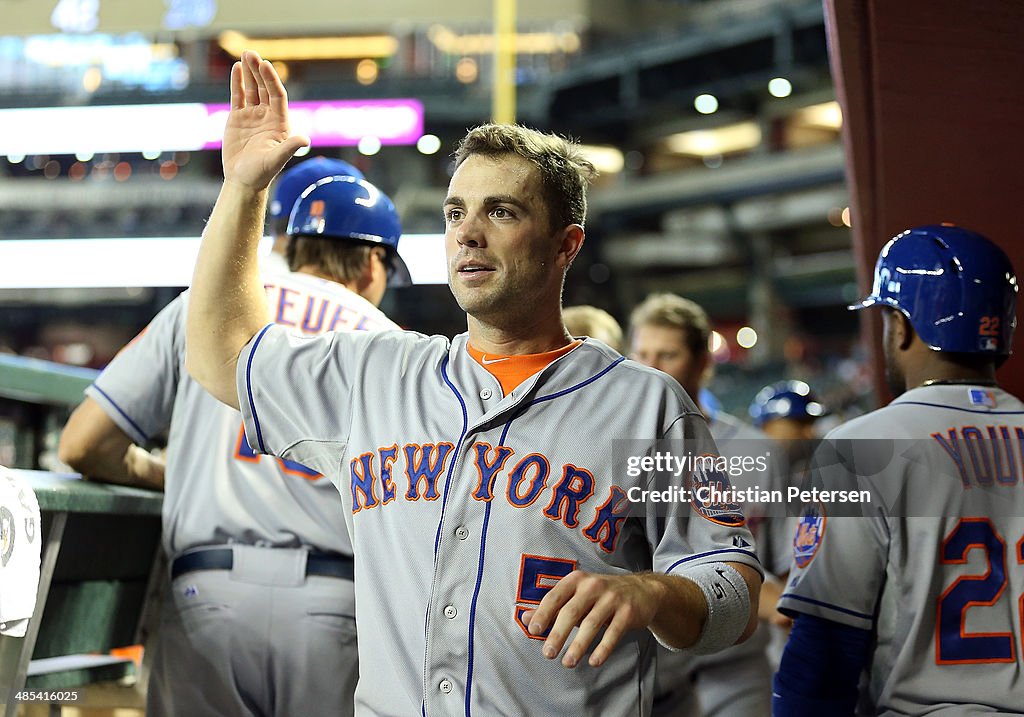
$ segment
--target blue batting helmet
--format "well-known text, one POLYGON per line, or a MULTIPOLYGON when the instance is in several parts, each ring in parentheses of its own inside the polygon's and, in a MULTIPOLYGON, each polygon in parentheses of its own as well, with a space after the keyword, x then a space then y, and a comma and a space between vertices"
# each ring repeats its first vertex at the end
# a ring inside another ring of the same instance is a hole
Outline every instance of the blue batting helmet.
POLYGON ((777 382, 764 387, 758 392, 749 408, 749 414, 755 426, 759 428, 769 421, 779 418, 791 418, 799 420, 814 420, 825 415, 825 410, 806 382, 793 380, 777 382))
POLYGON ((905 314, 918 335, 932 350, 1005 356, 1010 354, 1013 335, 1016 325, 1015 308, 1018 285, 1010 260, 1000 248, 981 234, 953 225, 942 224, 911 228, 894 237, 883 247, 876 263, 871 294, 860 302, 848 308, 855 310, 879 304, 890 306, 905 314))
POLYGON ((289 218, 287 233, 289 237, 318 237, 344 239, 363 244, 381 246, 387 250, 389 267, 389 286, 405 286, 411 283, 408 269, 397 250, 401 232, 399 217, 391 199, 369 182, 349 176, 333 176, 323 178, 306 188, 296 202, 289 218))
POLYGON ((297 200, 305 189, 320 179, 330 176, 350 176, 360 179, 365 179, 363 173, 351 164, 342 160, 318 156, 299 163, 282 173, 276 183, 270 207, 271 218, 288 217, 297 200))

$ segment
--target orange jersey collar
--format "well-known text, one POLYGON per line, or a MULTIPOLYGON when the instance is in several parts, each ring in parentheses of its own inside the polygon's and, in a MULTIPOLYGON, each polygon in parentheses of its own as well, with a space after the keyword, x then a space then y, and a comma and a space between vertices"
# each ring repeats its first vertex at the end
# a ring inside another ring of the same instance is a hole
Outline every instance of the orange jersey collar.
POLYGON ((467 350, 471 357, 499 381, 504 395, 507 395, 527 379, 545 368, 554 361, 570 352, 583 342, 576 340, 560 349, 543 353, 520 355, 509 355, 487 354, 478 350, 467 342, 467 350))

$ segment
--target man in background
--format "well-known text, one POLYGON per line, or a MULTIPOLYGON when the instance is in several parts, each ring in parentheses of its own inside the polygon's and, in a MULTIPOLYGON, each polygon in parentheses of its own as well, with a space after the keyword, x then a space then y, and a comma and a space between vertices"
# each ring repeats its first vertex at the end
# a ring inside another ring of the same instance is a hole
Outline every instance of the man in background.
POLYGON ((611 314, 599 308, 587 305, 563 307, 562 318, 567 330, 573 337, 591 337, 603 342, 617 352, 622 353, 624 349, 622 328, 611 314))
POLYGON ((791 574, 779 608, 796 618, 774 685, 774 714, 782 716, 885 714, 948 716, 1020 714, 1024 701, 1021 595, 1024 591, 1024 497, 1021 487, 1021 437, 1024 433, 1024 402, 999 388, 995 370, 1009 357, 1016 320, 1017 280, 1007 254, 984 236, 949 224, 908 229, 887 242, 877 260, 871 294, 850 308, 882 311, 885 374, 894 399, 889 405, 852 420, 829 433, 813 461, 811 475, 825 489, 851 482, 869 489, 872 500, 858 516, 810 514, 802 518, 791 574))
MULTIPOLYGON (((661 371, 675 379, 698 404, 708 421, 709 429, 722 456, 765 453, 767 436, 700 399, 711 374, 709 343, 712 328, 706 312, 695 302, 673 294, 652 294, 633 310, 630 320, 630 358, 661 371)), ((691 715, 695 713, 694 699, 704 717, 744 717, 767 714, 770 707, 771 670, 767 659, 768 629, 760 625, 750 640, 713 655, 696 657, 685 653, 659 652, 654 712, 659 717, 691 715)), ((755 540, 760 558, 768 573, 788 569, 789 550, 767 551, 766 547, 783 539, 770 533, 786 530, 782 518, 766 519, 754 506, 745 506, 744 511, 755 540)), ((771 575, 767 575, 761 589, 759 622, 781 620, 774 609, 782 585, 771 575)), ((765 474, 758 479, 764 488, 773 475, 765 474)), ((736 487, 745 487, 744 477, 732 478, 736 487)))
MULTIPOLYGON (((753 425, 766 434, 776 443, 784 464, 787 486, 803 486, 807 483, 810 460, 820 440, 819 422, 826 414, 826 409, 806 382, 798 380, 783 380, 764 386, 755 396, 748 409, 753 425)), ((774 530, 768 537, 772 544, 760 547, 772 555, 778 571, 774 576, 784 584, 788 576, 788 566, 799 521, 797 516, 775 518, 785 521, 785 530, 774 530)), ((769 663, 773 670, 778 668, 792 622, 790 618, 776 611, 771 615, 770 643, 768 647, 769 663)), ((782 594, 777 588, 774 593, 775 602, 782 594)))
MULTIPOLYGON (((247 443, 240 414, 211 397, 184 369, 187 291, 168 305, 100 375, 66 425, 60 443, 60 459, 92 479, 165 490, 162 542, 171 566, 170 594, 165 595, 147 696, 148 715, 352 715, 354 689, 358 676, 352 553, 337 492, 328 479, 298 463, 256 455, 247 443), (165 486, 163 465, 141 447, 169 427, 165 486)), ((321 177, 297 202, 287 229, 287 259, 294 272, 265 279, 271 321, 307 337, 330 331, 378 331, 398 328, 376 308, 384 294, 400 235, 399 220, 390 199, 370 184, 350 176, 321 177)))
POLYGON ((784 380, 765 386, 756 395, 749 408, 749 413, 754 426, 778 441, 795 440, 810 440, 815 438, 815 423, 825 415, 825 408, 806 382, 795 380, 784 380))
POLYGON ((748 410, 754 426, 774 440, 784 452, 791 480, 799 481, 809 468, 809 463, 818 439, 820 427, 819 421, 826 415, 826 409, 806 382, 797 380, 784 380, 766 386, 757 393, 748 410))

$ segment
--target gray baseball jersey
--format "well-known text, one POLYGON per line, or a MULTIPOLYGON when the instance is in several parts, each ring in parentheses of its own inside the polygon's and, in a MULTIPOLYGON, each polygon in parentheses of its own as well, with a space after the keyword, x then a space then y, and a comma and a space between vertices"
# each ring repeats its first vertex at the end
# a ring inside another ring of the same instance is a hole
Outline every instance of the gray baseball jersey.
MULTIPOLYGON (((780 605, 785 611, 809 614, 874 632, 875 646, 865 698, 875 714, 961 715, 1000 713, 1020 714, 1024 706, 1024 660, 1021 623, 1024 618, 1024 440, 1024 403, 1000 389, 961 385, 933 385, 909 390, 886 407, 849 422, 830 433, 827 441, 856 448, 858 439, 897 439, 897 448, 879 472, 858 470, 874 495, 884 498, 906 490, 908 497, 895 511, 882 499, 862 517, 811 515, 802 520, 794 542, 794 565, 780 605)), ((818 459, 813 470, 827 480, 830 468, 818 459)))
MULTIPOLYGON (((240 414, 211 397, 185 370, 185 325, 187 292, 174 300, 153 320, 147 329, 115 358, 87 392, 133 440, 143 445, 170 426, 163 519, 165 550, 172 557, 192 547, 232 542, 279 547, 309 547, 319 551, 352 554, 336 492, 328 480, 299 464, 257 456, 245 441, 240 414)), ((334 331, 394 329, 398 327, 368 301, 337 284, 304 274, 267 275, 266 286, 272 319, 291 331, 311 335, 334 331)))
MULTIPOLYGON (((685 717, 691 714, 687 693, 696 692, 703 717, 747 716, 765 714, 770 710, 771 672, 766 656, 769 634, 768 625, 759 624, 755 633, 745 642, 709 656, 693 656, 684 651, 674 653, 659 647, 656 680, 656 702, 653 714, 657 717, 685 717), (711 669, 723 664, 725 669, 711 669), (699 675, 695 681, 693 673, 698 671, 699 675)), ((723 411, 712 411, 704 407, 709 419, 709 430, 722 456, 754 456, 772 452, 774 447, 767 435, 723 411)), ((766 546, 779 542, 778 535, 785 531, 785 518, 766 518, 759 506, 743 506, 748 526, 754 537, 759 557, 766 569, 774 572, 777 561, 762 553, 766 546)), ((752 471, 729 477, 736 488, 773 488, 779 477, 773 471, 757 472, 752 471)))
POLYGON ((503 396, 498 380, 468 355, 466 334, 452 339, 397 332, 342 334, 304 340, 269 325, 241 353, 238 364, 238 390, 247 432, 255 449, 303 462, 335 480, 342 495, 355 550, 361 679, 355 695, 358 713, 381 715, 649 714, 655 642, 648 631, 629 633, 603 667, 570 670, 542 656, 540 641, 527 633, 521 615, 538 604, 554 582, 575 569, 611 574, 648 570, 676 573, 701 562, 734 561, 758 568, 749 533, 736 513, 710 520, 692 515, 688 504, 649 504, 631 511, 626 494, 645 479, 613 474, 613 438, 695 438, 707 435, 704 419, 675 383, 589 339, 503 396))
MULTIPOLYGON (((170 425, 163 516, 165 550, 172 559, 192 549, 231 544, 232 569, 189 571, 174 577, 162 606, 147 696, 147 714, 155 717, 195 714, 351 714, 358 667, 354 614, 354 586, 350 580, 306 573, 307 552, 352 554, 337 492, 327 479, 299 464, 257 456, 245 441, 240 414, 211 397, 184 370, 186 293, 166 307, 134 342, 123 350, 87 392, 129 436, 141 444, 170 425)), ((333 330, 390 329, 396 326, 367 301, 337 284, 302 274, 279 274, 265 277, 271 318, 291 331, 311 336, 333 330)))

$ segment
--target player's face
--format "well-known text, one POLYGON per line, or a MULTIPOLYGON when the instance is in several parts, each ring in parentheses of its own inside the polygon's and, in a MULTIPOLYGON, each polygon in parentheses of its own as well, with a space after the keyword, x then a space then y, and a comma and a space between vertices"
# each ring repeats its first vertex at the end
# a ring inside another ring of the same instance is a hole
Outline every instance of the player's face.
POLYGON ((449 286, 462 309, 475 318, 497 324, 558 304, 566 264, 560 250, 559 232, 550 230, 547 210, 542 202, 539 170, 530 162, 516 155, 490 156, 470 155, 458 168, 452 178, 444 206, 449 286))
POLYGON ((810 421, 782 417, 768 421, 761 427, 764 432, 774 439, 782 441, 803 440, 813 439, 815 435, 814 424, 810 421))
POLYGON ((761 426, 761 430, 774 440, 778 442, 791 466, 809 462, 817 445, 816 441, 817 435, 815 431, 813 422, 788 418, 777 418, 768 421, 761 426))
POLYGON ((683 329, 653 325, 642 325, 635 328, 632 333, 630 358, 672 376, 696 401, 696 392, 700 389, 701 379, 706 367, 706 357, 702 359, 695 357, 686 345, 683 329))

